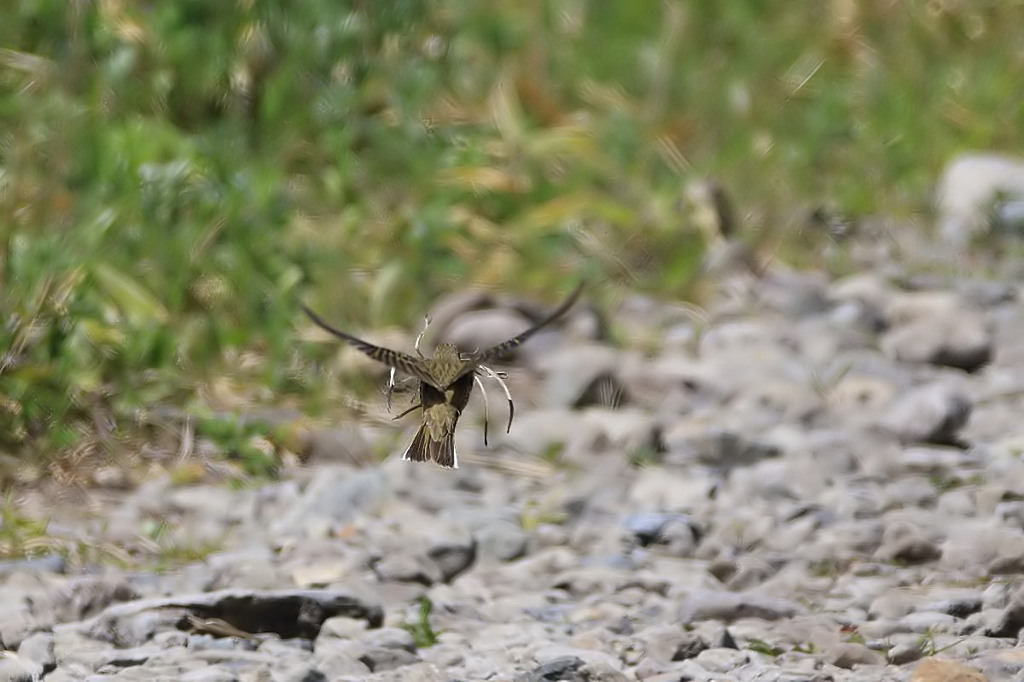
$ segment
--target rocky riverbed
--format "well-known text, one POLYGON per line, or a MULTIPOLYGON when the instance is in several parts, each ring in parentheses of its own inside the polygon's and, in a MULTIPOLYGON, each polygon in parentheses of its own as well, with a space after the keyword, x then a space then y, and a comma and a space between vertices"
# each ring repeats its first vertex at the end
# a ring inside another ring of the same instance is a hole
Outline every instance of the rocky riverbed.
MULTIPOLYGON (((74 567, 54 554, 0 565, 0 680, 152 680, 313 682, 317 680, 583 682, 718 680, 782 681, 1011 680, 1024 677, 1024 460, 1024 310, 1020 285, 971 277, 921 276, 879 268, 841 279, 777 269, 723 278, 719 293, 702 311, 630 294, 608 298, 607 319, 581 304, 560 328, 543 332, 522 349, 508 379, 517 407, 511 433, 504 435, 505 399, 498 386, 489 386, 491 447, 482 446, 482 404, 476 395, 460 426, 458 471, 399 461, 413 424, 339 423, 311 435, 312 459, 264 486, 234 490, 224 484, 182 485, 166 475, 78 510, 54 510, 54 529, 114 547, 137 547, 154 522, 174 546, 218 549, 171 571, 126 570, 113 565, 74 567), (609 319, 618 343, 605 339, 609 319)), ((434 330, 469 346, 493 342, 526 326, 538 307, 462 294, 438 305, 434 330)))

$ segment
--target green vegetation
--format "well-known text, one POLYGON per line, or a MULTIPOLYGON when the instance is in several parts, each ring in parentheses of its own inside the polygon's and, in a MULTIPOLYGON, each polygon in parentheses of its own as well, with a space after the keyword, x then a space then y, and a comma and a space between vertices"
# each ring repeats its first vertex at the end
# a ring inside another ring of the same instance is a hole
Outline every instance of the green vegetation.
POLYGON ((434 646, 438 641, 438 637, 441 633, 434 630, 430 622, 430 618, 433 608, 433 604, 431 600, 426 597, 420 597, 419 604, 418 616, 416 620, 407 622, 400 626, 412 635, 417 648, 428 648, 434 646))
POLYGON ((1024 114, 1018 80, 1024 58, 1020 2, 755 3, 527 1, 511 3, 389 1, 370 3, 181 0, 177 2, 11 0, 0 28, 0 485, 18 480, 27 462, 40 474, 109 457, 130 466, 145 451, 180 449, 152 417, 167 407, 198 418, 196 437, 229 444, 251 472, 273 473, 249 443, 260 434, 204 418, 254 405, 296 407, 307 413, 338 407, 345 394, 315 366, 337 352, 334 345, 301 343, 300 298, 353 329, 416 320, 437 296, 473 283, 531 292, 554 301, 582 275, 595 284, 628 286, 679 299, 690 295, 705 239, 683 208, 687 182, 714 176, 734 200, 742 237, 772 253, 821 265, 816 248, 827 235, 805 231, 810 210, 911 217, 926 207, 932 181, 949 156, 966 148, 1022 149, 1024 114))
POLYGON ((14 499, 6 494, 0 506, 0 560, 29 558, 36 558, 48 555, 59 555, 70 564, 76 566, 99 563, 127 565, 131 556, 123 549, 108 543, 95 542, 79 535, 72 535, 55 532, 50 528, 49 520, 36 518, 22 513, 14 499))

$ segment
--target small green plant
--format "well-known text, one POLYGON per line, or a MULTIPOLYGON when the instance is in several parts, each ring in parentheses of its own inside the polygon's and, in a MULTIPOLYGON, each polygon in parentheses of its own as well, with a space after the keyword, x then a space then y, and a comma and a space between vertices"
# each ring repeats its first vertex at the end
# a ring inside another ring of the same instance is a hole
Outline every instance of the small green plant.
POLYGON ((568 515, 563 511, 553 507, 552 503, 530 499, 523 506, 520 516, 520 525, 525 531, 532 532, 543 524, 560 525, 567 521, 568 515))
POLYGON ((185 564, 203 560, 208 556, 221 548, 221 543, 215 542, 198 543, 190 541, 181 542, 172 537, 172 527, 168 521, 163 519, 148 519, 143 524, 141 536, 147 541, 143 555, 136 557, 136 561, 149 565, 155 570, 161 572, 174 570, 185 564))
POLYGON ((435 645, 438 641, 438 637, 441 633, 434 630, 430 622, 430 616, 433 609, 433 603, 428 597, 421 597, 419 604, 418 617, 415 622, 406 622, 400 626, 411 634, 417 647, 420 648, 427 648, 435 645))
POLYGON ((49 554, 58 554, 73 565, 82 565, 86 563, 109 563, 119 566, 130 565, 129 555, 119 547, 81 537, 70 537, 51 533, 49 529, 49 519, 37 518, 22 513, 10 495, 6 495, 0 510, 0 559, 28 559, 49 554))
POLYGON ((786 652, 780 647, 759 639, 748 639, 747 648, 752 651, 769 656, 774 658, 786 652))
POLYGON ((197 429, 198 434, 209 439, 218 445, 228 459, 238 463, 244 476, 265 479, 276 477, 280 463, 274 447, 268 437, 273 435, 273 429, 263 421, 245 419, 238 415, 212 415, 200 419, 197 429))
POLYGON ((54 549, 54 544, 48 533, 49 520, 43 519, 36 519, 21 514, 9 494, 5 499, 0 514, 0 558, 8 559, 13 558, 25 558, 54 549))
POLYGON ((937 642, 934 630, 929 627, 918 640, 918 647, 924 657, 928 657, 940 654, 955 647, 965 641, 967 638, 963 637, 954 641, 949 644, 940 647, 937 642))
POLYGON ((840 631, 846 635, 846 642, 864 645, 866 644, 866 640, 863 635, 856 626, 844 626, 840 631))
POLYGON ((643 468, 656 465, 661 461, 661 454, 653 446, 643 446, 633 450, 629 454, 629 461, 631 465, 636 468, 643 468))
POLYGON ((548 444, 544 450, 540 454, 540 459, 544 462, 557 467, 562 465, 562 458, 565 448, 565 443, 557 441, 548 444))

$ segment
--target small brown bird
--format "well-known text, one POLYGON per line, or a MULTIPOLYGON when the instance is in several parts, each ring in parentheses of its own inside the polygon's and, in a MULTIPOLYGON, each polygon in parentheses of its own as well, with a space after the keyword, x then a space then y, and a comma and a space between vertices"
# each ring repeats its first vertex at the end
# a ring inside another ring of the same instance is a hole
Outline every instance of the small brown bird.
MULTIPOLYGON (((403 456, 403 460, 422 461, 432 460, 445 467, 458 468, 454 439, 455 429, 462 412, 468 403, 475 382, 480 384, 479 373, 499 381, 504 389, 509 403, 509 417, 507 430, 510 430, 514 408, 509 391, 502 380, 502 375, 485 366, 489 362, 499 358, 523 343, 541 329, 565 314, 577 300, 583 288, 582 282, 567 299, 546 318, 513 338, 482 351, 462 352, 450 343, 438 344, 433 357, 417 357, 371 344, 331 326, 304 305, 303 310, 315 324, 335 336, 349 343, 375 360, 389 366, 394 369, 420 380, 420 402, 394 418, 397 419, 420 407, 423 412, 422 424, 403 456)), ((419 338, 415 348, 419 352, 419 338)), ((487 439, 485 418, 485 445, 487 439)))

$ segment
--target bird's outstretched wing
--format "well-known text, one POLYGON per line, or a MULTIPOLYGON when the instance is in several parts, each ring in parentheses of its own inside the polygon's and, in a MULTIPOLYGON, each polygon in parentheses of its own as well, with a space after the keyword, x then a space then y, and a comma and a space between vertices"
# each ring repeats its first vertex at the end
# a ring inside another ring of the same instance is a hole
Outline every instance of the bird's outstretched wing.
POLYGON ((573 292, 562 304, 543 320, 513 338, 487 349, 473 353, 463 354, 466 365, 460 376, 472 371, 481 364, 486 363, 502 356, 520 345, 543 328, 556 320, 563 315, 575 304, 583 289, 582 281, 573 292))
MULTIPOLYGON (((306 306, 302 305, 303 311, 314 323, 329 333, 347 342, 373 359, 388 366, 393 367, 431 385, 435 385, 435 381, 416 358, 407 354, 374 345, 333 327, 326 322, 306 306)), ((437 387, 443 391, 445 387, 437 387)))

